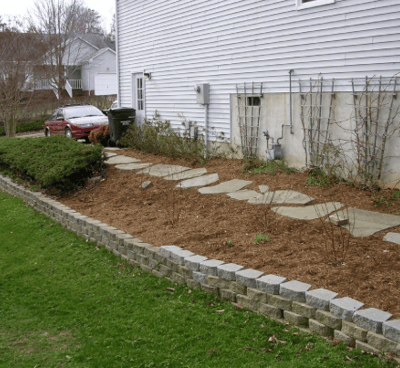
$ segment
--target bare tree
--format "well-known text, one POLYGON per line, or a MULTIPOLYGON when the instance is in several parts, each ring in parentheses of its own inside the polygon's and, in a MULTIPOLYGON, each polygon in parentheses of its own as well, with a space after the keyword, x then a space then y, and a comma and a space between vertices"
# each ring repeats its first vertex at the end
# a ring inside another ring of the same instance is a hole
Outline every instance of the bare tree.
POLYGON ((47 46, 47 51, 43 67, 41 69, 42 78, 48 80, 52 88, 60 94, 65 85, 66 77, 66 65, 74 65, 74 60, 70 59, 76 56, 77 52, 71 52, 70 43, 76 36, 82 21, 81 16, 83 10, 83 6, 81 0, 36 0, 30 18, 30 26, 37 34, 41 36, 47 46))
POLYGON ((32 65, 37 62, 43 55, 43 46, 36 34, 20 32, 17 28, 7 26, 4 22, 0 34, 0 121, 4 122, 6 136, 14 136, 16 132, 16 122, 25 117, 32 97, 32 92, 28 92, 32 65))

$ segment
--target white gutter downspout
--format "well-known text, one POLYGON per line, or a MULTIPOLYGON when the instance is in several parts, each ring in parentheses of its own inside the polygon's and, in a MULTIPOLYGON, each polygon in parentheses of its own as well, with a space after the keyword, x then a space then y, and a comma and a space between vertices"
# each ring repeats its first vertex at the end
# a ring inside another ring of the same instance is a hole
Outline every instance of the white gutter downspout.
POLYGON ((119 58, 119 53, 118 38, 119 40, 118 33, 119 28, 118 25, 118 0, 115 0, 115 38, 116 56, 116 60, 117 80, 117 107, 121 107, 120 96, 120 77, 119 58))
POLYGON ((204 117, 205 135, 204 139, 205 147, 205 157, 207 160, 208 154, 208 103, 204 104, 204 117))

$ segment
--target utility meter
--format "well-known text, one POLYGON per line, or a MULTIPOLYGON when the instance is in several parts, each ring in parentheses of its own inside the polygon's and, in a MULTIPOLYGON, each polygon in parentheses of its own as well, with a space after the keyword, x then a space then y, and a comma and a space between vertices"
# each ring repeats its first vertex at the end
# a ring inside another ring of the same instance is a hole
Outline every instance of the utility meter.
POLYGON ((196 93, 197 99, 197 103, 204 105, 209 104, 209 84, 207 83, 203 84, 197 84, 194 89, 196 93))

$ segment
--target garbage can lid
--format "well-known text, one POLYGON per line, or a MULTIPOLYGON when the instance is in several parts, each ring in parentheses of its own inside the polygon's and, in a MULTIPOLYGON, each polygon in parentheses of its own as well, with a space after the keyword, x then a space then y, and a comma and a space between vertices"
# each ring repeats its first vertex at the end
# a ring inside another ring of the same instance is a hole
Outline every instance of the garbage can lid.
POLYGON ((126 113, 124 112, 128 113, 135 112, 135 109, 128 107, 116 107, 118 108, 113 108, 109 110, 110 112, 114 114, 114 113, 118 114, 119 112, 126 113))

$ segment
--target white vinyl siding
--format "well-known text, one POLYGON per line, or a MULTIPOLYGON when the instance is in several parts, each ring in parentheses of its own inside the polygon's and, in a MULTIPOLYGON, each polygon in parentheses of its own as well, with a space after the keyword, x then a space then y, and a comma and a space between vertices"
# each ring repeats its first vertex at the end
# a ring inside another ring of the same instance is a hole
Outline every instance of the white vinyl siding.
POLYGON ((295 93, 298 89, 297 79, 316 78, 319 73, 326 78, 337 78, 337 89, 349 90, 348 79, 382 75, 389 78, 400 71, 400 2, 393 0, 336 0, 336 3, 299 10, 294 0, 117 0, 120 85, 121 105, 131 105, 131 74, 145 70, 151 72, 152 78, 146 82, 146 116, 151 117, 157 109, 161 118, 170 120, 176 126, 181 125, 177 114, 183 114, 187 120, 197 121, 201 125, 204 119, 204 108, 196 103, 196 97, 193 88, 196 83, 210 83, 209 125, 229 135, 230 123, 230 94, 235 92, 235 84, 246 82, 264 82, 264 93, 289 91, 289 70, 294 69, 293 80, 295 93))

